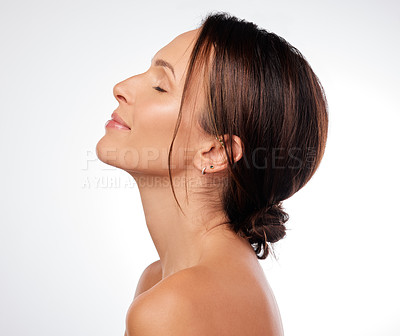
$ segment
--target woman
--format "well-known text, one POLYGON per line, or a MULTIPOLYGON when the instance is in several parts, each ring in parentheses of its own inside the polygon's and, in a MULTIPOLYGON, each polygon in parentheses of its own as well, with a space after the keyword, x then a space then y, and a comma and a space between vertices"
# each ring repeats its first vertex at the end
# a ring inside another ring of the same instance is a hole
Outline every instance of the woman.
POLYGON ((316 171, 325 150, 328 122, 327 107, 322 85, 298 50, 276 35, 259 28, 254 24, 224 13, 216 13, 205 17, 200 28, 183 33, 156 53, 148 71, 120 82, 114 88, 114 95, 120 104, 106 125, 106 135, 96 144, 97 155, 103 162, 125 170, 134 178, 139 188, 147 226, 160 258, 145 269, 139 281, 134 299, 126 315, 126 336, 159 335, 256 335, 273 336, 284 335, 278 307, 258 259, 266 259, 272 245, 285 236, 285 226, 288 216, 281 203, 303 187, 316 171))

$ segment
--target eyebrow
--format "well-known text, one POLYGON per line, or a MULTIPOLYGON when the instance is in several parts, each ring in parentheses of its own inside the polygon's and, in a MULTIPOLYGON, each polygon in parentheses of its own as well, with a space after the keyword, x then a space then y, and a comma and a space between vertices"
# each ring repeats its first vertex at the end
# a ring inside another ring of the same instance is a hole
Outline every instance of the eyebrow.
MULTIPOLYGON (((175 75, 174 69, 172 65, 168 62, 162 59, 156 59, 154 64, 156 65, 154 66, 160 66, 165 67, 171 70, 171 71, 173 75, 175 80, 176 80, 175 75)), ((153 59, 152 60, 153 62, 153 59)))

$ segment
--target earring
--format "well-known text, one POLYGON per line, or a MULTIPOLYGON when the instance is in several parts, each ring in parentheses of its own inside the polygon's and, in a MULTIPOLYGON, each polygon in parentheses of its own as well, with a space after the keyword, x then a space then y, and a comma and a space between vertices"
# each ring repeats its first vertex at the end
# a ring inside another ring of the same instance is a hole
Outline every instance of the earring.
MULTIPOLYGON (((202 170, 202 175, 206 174, 205 173, 205 170, 206 168, 205 166, 202 170)), ((212 165, 209 167, 212 169, 215 167, 212 165)))
POLYGON ((217 137, 215 138, 220 142, 222 147, 224 147, 223 141, 217 137))

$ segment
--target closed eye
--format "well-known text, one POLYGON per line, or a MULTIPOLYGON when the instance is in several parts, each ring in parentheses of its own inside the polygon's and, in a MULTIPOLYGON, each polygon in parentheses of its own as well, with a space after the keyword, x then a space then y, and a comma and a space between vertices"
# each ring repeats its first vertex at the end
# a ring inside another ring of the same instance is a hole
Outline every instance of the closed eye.
POLYGON ((160 92, 167 92, 167 91, 158 86, 157 87, 153 87, 154 89, 160 92))

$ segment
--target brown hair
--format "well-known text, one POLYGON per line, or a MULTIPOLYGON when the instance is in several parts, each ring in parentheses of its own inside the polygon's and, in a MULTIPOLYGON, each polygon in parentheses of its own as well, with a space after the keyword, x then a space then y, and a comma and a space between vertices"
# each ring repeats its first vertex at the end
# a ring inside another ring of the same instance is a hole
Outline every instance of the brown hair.
POLYGON ((221 194, 221 202, 232 229, 241 236, 247 238, 259 259, 266 259, 271 245, 285 236, 285 224, 289 218, 282 206, 282 201, 290 197, 304 186, 317 170, 325 150, 328 128, 328 109, 323 87, 303 55, 283 38, 256 25, 223 12, 208 14, 202 22, 199 34, 191 54, 178 118, 168 158, 169 175, 174 196, 179 205, 173 186, 170 168, 170 156, 181 118, 183 102, 196 71, 205 70, 204 79, 206 102, 205 110, 200 115, 199 124, 204 131, 215 136, 222 135, 227 136, 227 141, 223 138, 226 155, 228 159, 228 175, 221 194), (232 163, 232 135, 238 136, 243 144, 243 158, 232 163))

